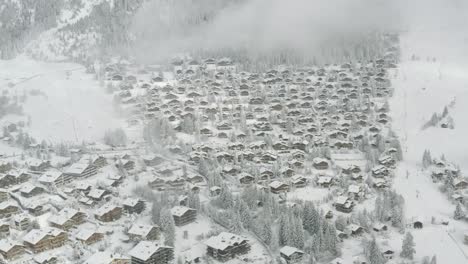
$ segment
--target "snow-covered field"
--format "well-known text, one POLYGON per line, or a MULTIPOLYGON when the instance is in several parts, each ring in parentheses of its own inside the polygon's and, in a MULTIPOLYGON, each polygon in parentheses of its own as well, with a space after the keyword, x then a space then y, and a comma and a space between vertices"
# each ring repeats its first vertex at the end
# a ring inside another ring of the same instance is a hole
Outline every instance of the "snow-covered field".
POLYGON ((424 221, 425 229, 413 231, 416 244, 416 254, 418 259, 428 255, 437 255, 438 263, 448 263, 459 264, 468 263, 468 246, 463 244, 463 234, 468 228, 468 224, 453 220, 453 214, 455 207, 438 188, 427 175, 420 171, 423 151, 428 148, 434 157, 439 157, 442 153, 451 161, 460 166, 462 175, 466 175, 468 165, 467 144, 465 138, 468 133, 468 127, 466 115, 468 111, 468 85, 467 64, 463 64, 462 58, 466 58, 464 50, 459 48, 456 43, 461 44, 466 37, 462 34, 442 34, 422 30, 409 32, 402 35, 401 39, 402 59, 394 78, 395 93, 391 101, 393 127, 400 137, 404 151, 404 162, 400 164, 394 186, 397 191, 404 196, 406 203, 406 219, 410 221, 419 217, 424 221), (433 127, 423 130, 421 128, 434 112, 441 113, 444 107, 450 105, 452 101, 456 104, 448 108, 450 116, 455 120, 455 130, 433 127), (430 224, 433 216, 436 220, 451 219, 448 226, 430 224), (413 53, 420 60, 412 60, 413 53))
POLYGON ((112 97, 106 94, 92 75, 84 73, 85 69, 78 64, 66 63, 50 63, 34 61, 25 57, 21 57, 8 61, 0 61, 0 87, 20 96, 24 94, 28 95, 26 101, 23 105, 25 116, 30 116, 31 126, 27 129, 32 136, 39 140, 53 141, 57 142, 64 141, 80 142, 85 141, 94 141, 103 137, 105 130, 120 126, 121 122, 115 115, 113 110, 112 97), (34 96, 30 95, 31 90, 40 90, 42 94, 34 96), (11 88, 7 87, 10 83, 17 84, 11 88))

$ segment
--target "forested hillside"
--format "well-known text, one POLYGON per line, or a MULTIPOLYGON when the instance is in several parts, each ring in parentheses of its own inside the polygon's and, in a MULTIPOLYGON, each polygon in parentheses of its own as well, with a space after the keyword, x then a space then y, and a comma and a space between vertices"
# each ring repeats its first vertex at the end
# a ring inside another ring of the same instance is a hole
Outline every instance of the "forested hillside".
POLYGON ((12 58, 17 52, 21 50, 26 42, 40 32, 55 26, 57 25, 57 19, 63 6, 63 0, 0 0, 0 58, 3 59, 12 58))
MULTIPOLYGON (((380 14, 379 10, 362 14, 357 11, 344 14, 335 14, 335 8, 322 9, 312 8, 303 11, 297 5, 285 4, 280 1, 218 0, 147 0, 28 0, 22 1, 0 0, 2 5, 0 44, 2 58, 11 58, 24 51, 34 58, 44 60, 90 62, 97 58, 120 56, 130 56, 149 63, 166 61, 176 53, 186 53, 194 57, 230 57, 237 61, 243 61, 246 68, 268 67, 274 64, 316 64, 335 63, 344 59, 348 61, 369 60, 381 53, 385 44, 380 33, 383 25, 372 23, 372 27, 352 24, 342 31, 340 19, 348 20, 357 15, 369 20, 380 14), (327 16, 326 20, 319 24, 313 22, 319 16, 327 16), (298 20, 295 14, 299 14, 307 19, 298 20), (296 34, 305 30, 307 34, 296 34), (260 16, 266 19, 258 20, 260 16)), ((347 5, 342 0, 335 5, 347 5)))

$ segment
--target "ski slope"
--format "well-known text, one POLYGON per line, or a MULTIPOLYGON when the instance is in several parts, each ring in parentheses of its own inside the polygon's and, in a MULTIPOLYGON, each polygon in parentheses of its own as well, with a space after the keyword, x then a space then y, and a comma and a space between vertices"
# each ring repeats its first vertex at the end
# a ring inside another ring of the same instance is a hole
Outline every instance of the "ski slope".
POLYGON ((32 124, 26 129, 33 137, 39 140, 45 139, 46 141, 59 142, 63 141, 80 143, 84 141, 95 141, 102 138, 106 130, 122 126, 121 121, 115 115, 113 110, 112 97, 105 93, 91 74, 85 74, 85 69, 81 65, 70 63, 51 63, 34 61, 24 56, 21 56, 13 60, 7 61, 0 61, 0 89, 10 89, 10 93, 20 95, 27 94, 27 99, 23 106, 25 117, 9 116, 0 121, 13 121, 17 118, 23 120, 29 116, 32 124), (42 94, 33 96, 29 93, 33 90, 39 90, 42 94), (7 86, 13 83, 14 87, 7 86))
POLYGON ((410 222, 414 219, 418 218, 423 220, 425 227, 421 230, 412 230, 416 244, 416 255, 418 260, 425 256, 437 254, 438 263, 464 264, 468 262, 468 246, 463 244, 463 233, 468 230, 468 223, 453 220, 453 214, 455 207, 426 174, 422 172, 420 167, 423 151, 429 148, 434 158, 444 154, 448 160, 460 166, 463 175, 466 175, 468 167, 468 156, 466 152, 468 145, 464 139, 468 133, 468 120, 465 115, 468 111, 468 64, 463 64, 463 58, 466 58, 465 50, 456 45, 466 40, 466 35, 460 34, 446 34, 439 31, 414 30, 403 34, 401 38, 402 60, 393 80, 395 91, 394 96, 391 100, 391 106, 394 129, 401 138, 404 151, 404 160, 400 165, 397 171, 394 186, 397 191, 404 196, 406 203, 406 219, 410 222), (441 113, 444 107, 453 103, 448 112, 454 120, 456 126, 453 130, 435 127, 424 130, 420 129, 434 112, 441 113), (438 221, 449 219, 449 225, 431 224, 432 216, 438 221), (414 55, 418 56, 418 60, 410 59, 414 55))

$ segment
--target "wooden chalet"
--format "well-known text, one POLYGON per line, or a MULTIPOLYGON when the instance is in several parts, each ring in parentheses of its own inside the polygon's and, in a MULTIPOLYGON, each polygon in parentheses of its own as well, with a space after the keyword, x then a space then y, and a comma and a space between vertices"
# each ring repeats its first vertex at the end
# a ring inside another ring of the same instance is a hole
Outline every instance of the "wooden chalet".
POLYGON ((131 240, 135 241, 148 240, 157 240, 159 237, 160 232, 160 228, 158 226, 150 225, 139 224, 135 224, 128 230, 127 234, 131 240))
POLYGON ((8 190, 4 189, 0 189, 0 203, 8 200, 9 199, 9 195, 8 190))
POLYGON ((327 170, 329 167, 329 161, 327 159, 319 158, 314 158, 313 161, 313 167, 318 170, 327 170))
POLYGON ((276 181, 271 182, 269 186, 271 192, 277 194, 281 193, 288 192, 290 187, 289 186, 289 185, 283 182, 279 181, 276 180, 276 181))
POLYGON ((97 169, 105 167, 108 163, 106 158, 100 155, 86 155, 80 158, 79 163, 90 164, 94 166, 97 169))
POLYGON ((305 177, 298 175, 297 176, 293 176, 291 179, 291 184, 296 188, 302 188, 306 186, 307 184, 307 179, 305 177))
POLYGON ((130 255, 132 264, 167 264, 171 262, 174 257, 174 251, 172 247, 162 246, 152 241, 140 241, 134 248, 130 250, 128 254, 130 255))
POLYGON ((97 174, 97 169, 94 165, 87 163, 74 163, 64 171, 65 174, 73 179, 76 178, 86 178, 97 174))
POLYGON ((122 207, 108 203, 104 205, 95 211, 95 218, 100 221, 105 222, 112 222, 117 220, 121 218, 123 210, 122 207))
POLYGON ((64 208, 56 214, 49 217, 48 220, 49 224, 53 227, 61 229, 66 231, 79 225, 85 223, 86 213, 77 210, 72 208, 64 208))
POLYGON ((28 230, 31 226, 31 217, 26 213, 20 213, 22 214, 15 215, 13 218, 13 222, 14 228, 21 231, 28 230))
POLYGON ((36 264, 59 264, 59 259, 54 253, 44 252, 36 255, 35 255, 33 259, 36 264))
POLYGON ((376 178, 381 178, 385 177, 389 175, 389 172, 388 168, 383 165, 379 165, 373 168, 372 169, 372 176, 376 178))
POLYGON ((142 213, 145 209, 146 208, 146 204, 144 200, 133 198, 127 198, 127 199, 123 201, 123 211, 128 214, 138 214, 142 213))
POLYGON ((164 158, 162 156, 156 155, 146 155, 142 157, 143 161, 146 166, 155 166, 159 165, 164 162, 164 158))
POLYGON ((10 234, 10 224, 8 222, 4 221, 0 222, 0 237, 8 237, 10 234))
POLYGON ((44 160, 36 160, 36 159, 27 162, 28 167, 31 172, 36 172, 34 173, 40 172, 38 173, 46 171, 47 169, 51 167, 50 161, 44 160))
POLYGON ((345 213, 349 213, 353 210, 354 204, 354 203, 349 197, 345 196, 340 196, 336 198, 334 205, 337 211, 343 212, 345 213))
POLYGON ((250 245, 248 242, 248 240, 238 235, 226 232, 223 232, 218 235, 210 237, 205 243, 207 247, 207 254, 217 260, 223 262, 225 262, 234 258, 239 255, 247 254, 250 250, 250 245))
POLYGON ((243 172, 244 173, 239 174, 238 177, 240 183, 244 185, 248 185, 252 184, 255 180, 255 176, 254 178, 251 174, 243 172))
POLYGON ((19 189, 20 193, 23 197, 30 198, 34 196, 38 195, 45 192, 44 188, 40 187, 41 186, 36 186, 30 183, 26 183, 19 189))
POLYGON ((302 262, 303 257, 305 253, 302 251, 294 247, 289 246, 285 246, 280 249, 280 256, 289 264, 298 263, 302 262))
POLYGON ((115 162, 115 166, 118 168, 122 168, 128 171, 133 170, 135 167, 135 162, 131 160, 127 159, 120 159, 115 162))
POLYGON ((68 239, 68 234, 64 231, 54 228, 51 227, 47 228, 43 228, 40 230, 34 229, 27 233, 23 238, 23 242, 26 248, 35 253, 37 253, 52 249, 61 247, 61 246, 65 245, 68 239))
POLYGON ((6 260, 11 261, 19 258, 26 253, 23 245, 21 244, 8 239, 2 239, 4 240, 0 240, 0 255, 2 255, 6 260))
POLYGON ((171 213, 174 219, 174 221, 176 226, 181 226, 186 225, 195 221, 196 220, 197 212, 195 209, 184 206, 176 206, 171 209, 171 213))
POLYGON ((98 242, 103 240, 104 238, 104 233, 97 230, 98 229, 92 228, 81 228, 83 229, 79 229, 75 236, 76 240, 86 245, 91 245, 98 242))
POLYGON ((0 204, 0 219, 5 218, 11 217, 13 215, 19 212, 20 210, 20 208, 12 202, 8 201, 6 201, 1 203, 0 204))
POLYGON ((32 175, 24 170, 19 170, 13 169, 9 171, 6 173, 6 177, 11 179, 14 183, 15 184, 19 184, 24 183, 30 180, 32 175))
POLYGON ((331 187, 329 186, 333 185, 333 177, 329 176, 319 176, 317 180, 317 182, 318 186, 326 188, 331 187))
POLYGON ((131 259, 132 258, 123 255, 119 253, 116 253, 108 251, 98 251, 89 257, 83 264, 132 264, 131 259))
POLYGON ((68 184, 72 181, 73 178, 69 175, 57 170, 48 170, 41 175, 38 180, 39 182, 40 183, 47 187, 51 187, 56 186, 54 187, 62 186, 68 184))

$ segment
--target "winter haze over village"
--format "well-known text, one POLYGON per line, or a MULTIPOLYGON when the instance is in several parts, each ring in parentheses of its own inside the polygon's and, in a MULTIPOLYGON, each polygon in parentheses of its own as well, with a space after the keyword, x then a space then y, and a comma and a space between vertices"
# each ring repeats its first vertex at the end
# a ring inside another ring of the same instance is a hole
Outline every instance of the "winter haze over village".
POLYGON ((407 264, 468 264, 468 23, 468 1, 459 0, 0 0, 0 264, 407 264))

